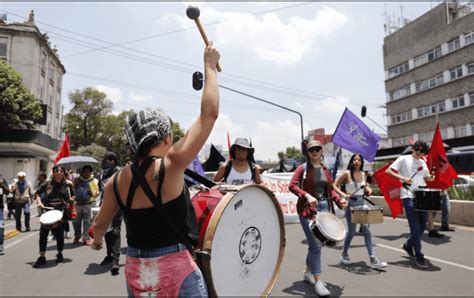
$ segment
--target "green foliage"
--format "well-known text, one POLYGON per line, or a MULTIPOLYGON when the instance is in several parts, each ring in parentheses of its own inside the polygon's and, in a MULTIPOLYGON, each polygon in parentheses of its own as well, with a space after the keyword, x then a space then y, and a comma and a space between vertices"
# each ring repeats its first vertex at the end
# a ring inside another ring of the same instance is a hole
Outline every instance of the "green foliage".
POLYGON ((448 188, 448 194, 451 200, 463 200, 474 201, 474 186, 470 186, 466 188, 454 187, 455 186, 448 188))
POLYGON ((284 152, 278 152, 278 157, 280 160, 284 159, 301 158, 303 157, 301 151, 302 150, 300 150, 293 146, 294 147, 288 147, 287 146, 285 154, 284 152))
POLYGON ((176 143, 181 138, 184 136, 184 133, 180 126, 178 122, 173 122, 172 125, 172 131, 173 139, 173 143, 176 143))
MULTIPOLYGON (((94 143, 88 146, 79 147, 77 151, 77 155, 84 156, 89 156, 94 158, 98 161, 101 162, 104 155, 107 151, 107 149, 106 148, 101 146, 94 143)), ((95 166, 97 170, 100 166, 100 164, 96 165, 95 166)))
POLYGON ((34 127, 34 122, 40 119, 42 115, 40 104, 34 95, 23 85, 21 75, 12 68, 11 66, 0 60, 0 129, 8 129, 20 126, 25 126, 29 129, 34 127))

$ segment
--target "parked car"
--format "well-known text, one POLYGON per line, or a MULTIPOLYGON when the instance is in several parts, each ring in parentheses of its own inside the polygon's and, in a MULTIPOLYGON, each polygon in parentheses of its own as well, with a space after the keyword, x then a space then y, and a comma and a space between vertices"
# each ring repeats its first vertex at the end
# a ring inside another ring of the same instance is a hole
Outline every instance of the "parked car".
POLYGON ((474 177, 467 175, 458 175, 458 178, 455 179, 453 185, 454 186, 458 188, 462 189, 466 191, 470 188, 468 187, 474 187, 474 177))

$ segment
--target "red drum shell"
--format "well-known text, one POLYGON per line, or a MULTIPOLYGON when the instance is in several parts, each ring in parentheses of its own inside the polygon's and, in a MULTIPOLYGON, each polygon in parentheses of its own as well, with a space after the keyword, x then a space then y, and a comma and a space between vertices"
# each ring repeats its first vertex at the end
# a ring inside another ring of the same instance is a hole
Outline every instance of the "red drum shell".
POLYGON ((210 192, 200 192, 195 195, 192 199, 192 203, 194 207, 195 211, 196 218, 198 225, 198 248, 202 250, 206 231, 213 213, 215 209, 224 196, 218 189, 210 189, 210 192))

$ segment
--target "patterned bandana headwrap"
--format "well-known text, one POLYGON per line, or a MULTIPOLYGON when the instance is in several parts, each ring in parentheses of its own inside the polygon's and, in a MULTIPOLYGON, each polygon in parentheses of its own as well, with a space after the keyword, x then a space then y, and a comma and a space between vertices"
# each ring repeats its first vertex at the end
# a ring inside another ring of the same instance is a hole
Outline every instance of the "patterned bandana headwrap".
POLYGON ((148 108, 140 111, 129 118, 126 125, 125 130, 126 135, 129 142, 131 151, 136 155, 141 145, 147 140, 152 139, 156 139, 155 144, 159 144, 171 131, 171 124, 169 119, 161 110, 148 108))

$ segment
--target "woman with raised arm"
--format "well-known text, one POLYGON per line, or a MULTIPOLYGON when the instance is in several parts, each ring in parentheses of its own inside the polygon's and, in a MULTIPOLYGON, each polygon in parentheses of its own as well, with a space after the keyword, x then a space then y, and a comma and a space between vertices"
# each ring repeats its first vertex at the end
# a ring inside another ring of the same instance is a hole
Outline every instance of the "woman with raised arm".
POLYGON ((174 144, 172 135, 170 118, 158 109, 147 109, 132 116, 126 124, 125 131, 132 152, 136 157, 136 161, 131 165, 127 165, 106 182, 104 200, 101 209, 94 222, 94 240, 91 248, 98 250, 102 248, 102 239, 114 215, 119 209, 123 209, 127 232, 128 249, 125 268, 125 272, 128 292, 129 296, 207 296, 208 292, 202 274, 185 243, 197 243, 197 224, 189 193, 184 181, 184 171, 204 145, 217 119, 219 110, 219 96, 216 65, 221 54, 211 45, 205 48, 204 57, 205 84, 202 97, 200 114, 183 137, 174 144))
MULTIPOLYGON (((372 193, 372 189, 368 186, 363 168, 364 161, 362 156, 359 154, 353 154, 350 159, 347 169, 342 175, 337 178, 334 184, 334 188, 339 195, 347 200, 349 207, 357 207, 367 205, 367 203, 364 199, 364 194, 366 193, 370 195, 372 193), (343 184, 345 187, 345 193, 340 189, 343 184)), ((346 265, 353 264, 348 254, 349 247, 353 237, 354 237, 356 224, 352 222, 352 214, 350 208, 346 208, 347 230, 342 253, 341 254, 341 263, 346 265)), ((365 244, 369 255, 371 267, 375 269, 386 267, 388 263, 380 261, 378 257, 374 254, 370 226, 369 224, 361 224, 361 228, 364 235, 365 244)))

